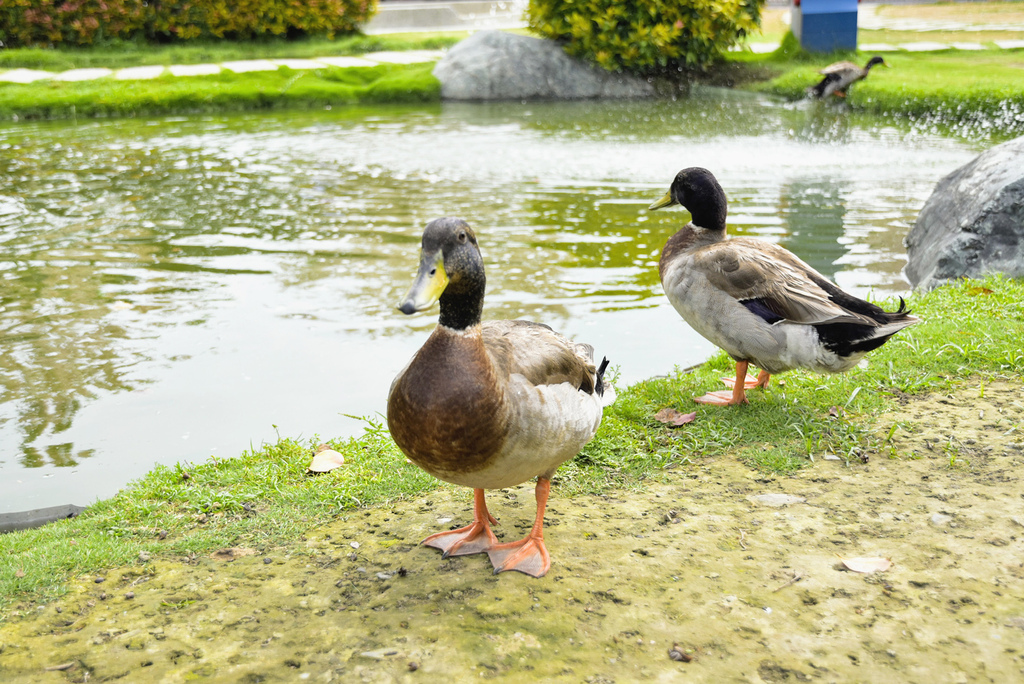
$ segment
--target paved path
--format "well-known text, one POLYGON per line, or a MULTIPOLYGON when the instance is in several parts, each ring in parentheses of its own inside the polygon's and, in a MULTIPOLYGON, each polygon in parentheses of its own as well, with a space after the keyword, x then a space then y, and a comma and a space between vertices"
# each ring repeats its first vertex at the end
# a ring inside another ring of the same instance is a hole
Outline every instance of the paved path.
POLYGON ((442 51, 417 50, 413 51, 367 53, 358 57, 341 56, 310 59, 264 59, 226 62, 218 64, 204 64, 130 67, 121 69, 95 68, 76 69, 60 72, 54 72, 20 68, 0 73, 0 81, 19 83, 29 83, 41 80, 64 81, 81 81, 110 77, 120 80, 141 80, 157 78, 167 73, 178 77, 214 75, 224 70, 236 73, 259 71, 272 71, 284 67, 300 70, 330 67, 365 67, 383 64, 405 64, 437 61, 443 55, 442 51))

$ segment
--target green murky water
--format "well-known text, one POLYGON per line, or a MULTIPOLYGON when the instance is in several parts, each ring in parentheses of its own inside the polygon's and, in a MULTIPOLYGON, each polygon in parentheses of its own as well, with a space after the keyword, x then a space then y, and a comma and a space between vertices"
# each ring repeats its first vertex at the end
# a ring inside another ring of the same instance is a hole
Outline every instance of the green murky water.
POLYGON ((0 127, 0 343, 2 350, 0 420, 0 512, 65 503, 85 504, 109 495, 156 464, 227 456, 276 436, 336 436, 360 432, 361 424, 343 414, 370 415, 383 410, 388 384, 431 329, 436 314, 404 318, 393 307, 414 272, 419 235, 425 222, 442 215, 462 215, 477 229, 488 268, 487 316, 533 318, 591 343, 620 366, 625 383, 700 361, 713 351, 671 311, 655 273, 660 248, 686 214, 643 211, 684 165, 712 168, 730 196, 733 232, 776 240, 856 294, 903 292, 903 236, 938 179, 977 154, 979 146, 848 114, 728 92, 707 91, 681 102, 474 105, 21 125, 0 127))

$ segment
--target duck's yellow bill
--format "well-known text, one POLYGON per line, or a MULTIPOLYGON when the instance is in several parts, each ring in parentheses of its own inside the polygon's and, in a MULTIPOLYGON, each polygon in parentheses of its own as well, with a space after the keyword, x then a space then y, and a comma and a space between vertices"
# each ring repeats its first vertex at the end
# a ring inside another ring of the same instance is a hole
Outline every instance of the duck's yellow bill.
POLYGON ((411 287, 398 306, 399 310, 407 315, 430 308, 440 297, 448 283, 449 279, 444 268, 444 260, 442 251, 438 250, 435 254, 430 255, 422 253, 418 273, 411 287))
POLYGON ((671 192, 667 192, 665 196, 650 205, 647 209, 652 211, 676 204, 671 195, 671 192))

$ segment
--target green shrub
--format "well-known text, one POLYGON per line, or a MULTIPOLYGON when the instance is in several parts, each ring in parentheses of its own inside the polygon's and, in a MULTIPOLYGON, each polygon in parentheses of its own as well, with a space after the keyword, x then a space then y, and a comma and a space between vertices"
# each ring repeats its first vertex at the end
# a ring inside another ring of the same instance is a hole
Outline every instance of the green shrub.
POLYGON ((761 10, 766 0, 530 0, 528 15, 530 27, 541 36, 565 42, 565 52, 594 62, 611 71, 626 70, 644 73, 654 73, 681 68, 705 67, 745 35, 759 27, 761 10))
POLYGON ((250 39, 265 36, 323 35, 328 37, 357 30, 376 10, 375 0, 199 0, 3 0, 0 4, 0 38, 6 47, 43 46, 84 46, 114 40, 174 41, 215 38, 250 39))

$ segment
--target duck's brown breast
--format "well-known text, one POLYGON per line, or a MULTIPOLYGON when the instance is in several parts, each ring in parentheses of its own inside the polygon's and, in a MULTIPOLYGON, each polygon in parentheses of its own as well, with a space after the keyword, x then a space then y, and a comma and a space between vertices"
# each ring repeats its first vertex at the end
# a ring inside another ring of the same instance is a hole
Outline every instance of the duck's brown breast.
POLYGON ((499 382, 484 349, 479 332, 456 333, 439 326, 420 350, 392 389, 388 404, 388 426, 397 445, 415 464, 441 479, 478 470, 500 451, 507 434, 509 413, 504 401, 503 384, 499 382))

